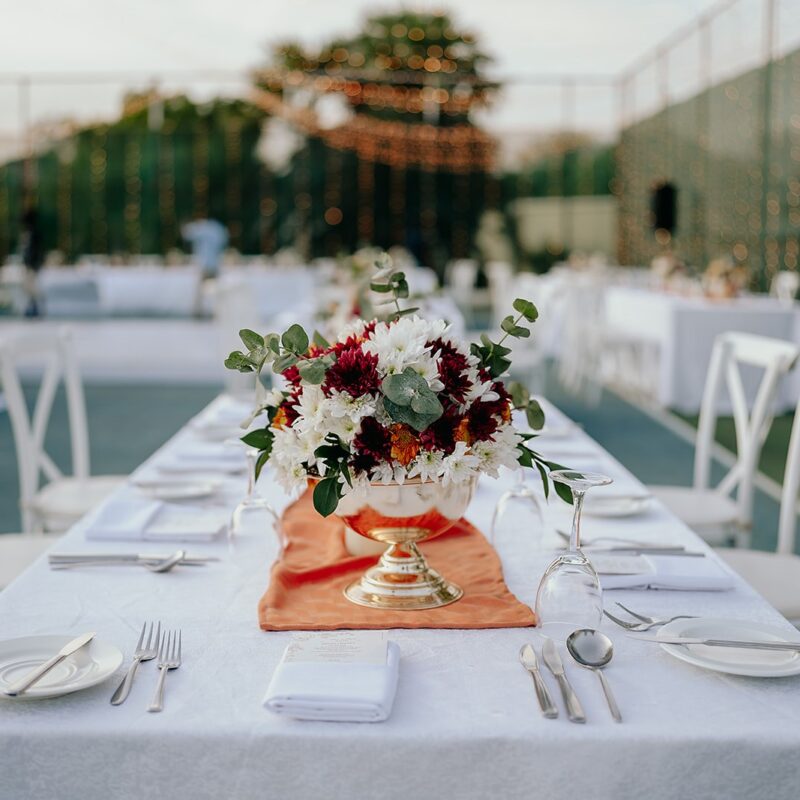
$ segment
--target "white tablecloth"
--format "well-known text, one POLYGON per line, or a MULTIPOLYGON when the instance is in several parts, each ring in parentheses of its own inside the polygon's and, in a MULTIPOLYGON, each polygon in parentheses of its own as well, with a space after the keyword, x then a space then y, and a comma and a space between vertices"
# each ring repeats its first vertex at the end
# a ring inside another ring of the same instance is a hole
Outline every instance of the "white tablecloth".
MULTIPOLYGON (((786 307, 775 298, 764 296, 749 296, 727 301, 713 301, 703 298, 692 298, 646 289, 610 286, 606 291, 606 322, 611 332, 653 343, 653 357, 659 358, 657 400, 661 405, 689 413, 699 410, 713 343, 718 334, 728 331, 741 331, 794 341, 799 339, 800 315, 796 307, 786 307)), ((797 367, 783 382, 779 390, 778 405, 781 410, 794 409, 800 390, 797 367)), ((751 380, 746 387, 753 394, 758 382, 751 380)), ((729 409, 729 404, 721 404, 721 410, 729 409)))
MULTIPOLYGON (((616 626, 602 625, 615 641, 616 656, 607 673, 626 721, 621 726, 611 721, 594 675, 567 664, 570 677, 587 710, 586 726, 541 718, 530 678, 516 661, 521 643, 538 639, 532 629, 468 631, 391 631, 403 654, 393 716, 383 724, 297 722, 271 715, 260 701, 291 634, 260 632, 256 619, 256 604, 265 587, 276 544, 267 530, 261 535, 243 538, 231 549, 223 542, 190 547, 192 551, 218 554, 222 562, 160 575, 120 568, 53 573, 41 560, 0 595, 1 637, 90 630, 121 647, 129 659, 142 620, 158 618, 183 630, 184 666, 168 675, 165 712, 151 715, 145 709, 157 677, 151 663, 142 666, 129 701, 115 708, 108 701, 120 676, 92 689, 51 701, 0 702, 0 798, 193 798, 284 798, 407 797, 510 798, 796 798, 800 777, 800 678, 756 680, 708 672, 675 660, 656 645, 631 641, 616 626)), ((742 582, 734 591, 716 593, 619 591, 607 596, 653 612, 701 613, 780 623, 779 615, 742 582)), ((664 510, 658 507, 645 517, 605 522, 586 518, 585 535, 605 533, 678 541, 696 548, 705 546, 664 510)), ((539 577, 549 556, 533 554, 526 536, 500 546, 508 584, 523 602, 533 603, 539 577)), ((502 483, 482 482, 468 516, 485 532, 502 483)), ((635 482, 583 434, 577 434, 589 454, 572 447, 572 465, 600 462, 621 481, 635 482)), ((81 523, 58 546, 59 552, 99 546, 85 542, 81 523)), ((550 522, 565 526, 571 511, 553 502, 548 511, 550 522)), ((278 508, 288 501, 267 477, 264 490, 278 508)), ((172 451, 193 437, 187 428, 164 449, 172 451)), ((244 486, 233 480, 224 497, 234 503, 244 486)), ((556 457, 560 444, 555 437, 547 447, 556 457)), ((107 543, 107 549, 129 550, 131 545, 107 543)))

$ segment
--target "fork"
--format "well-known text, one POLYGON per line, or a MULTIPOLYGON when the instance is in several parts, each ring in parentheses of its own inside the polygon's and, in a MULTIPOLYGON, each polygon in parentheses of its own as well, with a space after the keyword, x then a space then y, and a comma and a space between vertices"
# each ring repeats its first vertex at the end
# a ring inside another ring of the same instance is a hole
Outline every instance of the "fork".
POLYGON ((649 622, 633 622, 620 619, 604 609, 603 614, 621 627, 629 631, 636 632, 642 632, 647 631, 655 627, 666 624, 676 619, 689 618, 695 618, 687 615, 681 615, 670 618, 666 618, 649 622))
POLYGON ((684 619, 697 618, 697 615, 677 615, 667 618, 656 618, 640 614, 623 605, 620 601, 615 601, 617 605, 632 616, 640 620, 645 623, 656 624, 665 624, 677 619, 684 619))
POLYGON ((129 695, 136 672, 140 663, 155 658, 158 652, 161 633, 160 620, 153 636, 155 623, 151 622, 147 631, 147 642, 143 641, 148 627, 147 622, 144 623, 135 649, 132 662, 124 678, 110 699, 111 705, 121 705, 129 695))
POLYGON ((158 666, 160 673, 155 695, 147 710, 151 712, 162 712, 165 681, 168 671, 179 668, 181 664, 181 653, 182 635, 180 630, 168 632, 162 639, 159 650, 159 659, 158 666))

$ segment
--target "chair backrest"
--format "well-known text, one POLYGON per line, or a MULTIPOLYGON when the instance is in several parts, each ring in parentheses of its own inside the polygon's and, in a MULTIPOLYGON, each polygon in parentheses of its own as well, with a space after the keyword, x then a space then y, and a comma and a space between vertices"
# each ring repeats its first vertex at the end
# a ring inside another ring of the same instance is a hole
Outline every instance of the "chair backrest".
POLYGON ((786 466, 784 474, 776 552, 787 554, 794 552, 797 517, 797 501, 800 488, 800 400, 796 408, 788 448, 786 466))
POLYGON ((727 388, 732 406, 737 446, 737 461, 716 489, 722 493, 731 494, 736 488, 739 520, 740 525, 751 524, 754 480, 762 447, 773 420, 774 397, 779 385, 779 379, 792 368, 800 355, 800 347, 792 342, 751 334, 728 332, 718 336, 714 343, 701 405, 694 468, 694 488, 705 489, 710 486, 710 474, 719 400, 723 389, 727 388), (748 403, 740 370, 741 365, 762 369, 763 373, 752 407, 748 403))
POLYGON ((25 533, 34 530, 37 525, 31 513, 31 502, 39 489, 41 477, 48 483, 64 476, 45 450, 44 443, 55 396, 59 383, 63 379, 66 393, 70 433, 72 472, 75 477, 84 478, 90 475, 89 442, 85 402, 80 375, 69 331, 63 328, 57 332, 43 330, 0 339, 0 381, 4 392, 12 429, 17 457, 20 488, 20 503, 25 533), (33 412, 29 414, 22 387, 21 372, 32 364, 42 364, 41 377, 33 412))

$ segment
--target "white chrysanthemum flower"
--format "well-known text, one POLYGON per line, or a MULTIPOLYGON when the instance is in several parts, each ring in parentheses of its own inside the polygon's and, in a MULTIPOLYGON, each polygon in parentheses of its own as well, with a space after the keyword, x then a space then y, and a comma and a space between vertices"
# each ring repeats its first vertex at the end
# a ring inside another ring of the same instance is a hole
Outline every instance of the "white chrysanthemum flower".
POLYGON ((324 404, 326 399, 321 387, 314 385, 304 385, 303 389, 298 401, 294 407, 300 415, 295 424, 300 426, 301 430, 309 430, 317 427, 322 418, 324 404))
POLYGON ((456 347, 460 350, 462 349, 457 342, 453 341, 450 336, 451 325, 442 319, 427 320, 427 339, 430 341, 440 339, 456 347))
POLYGON ((493 440, 474 442, 470 451, 479 459, 479 470, 495 478, 499 476, 499 468, 504 467, 511 469, 518 467, 517 455, 518 457, 517 445, 521 438, 511 425, 503 425, 493 435, 493 440))
POLYGON ((355 398, 347 392, 333 391, 329 397, 322 403, 321 414, 324 423, 327 418, 332 417, 338 419, 346 417, 356 423, 360 422, 365 416, 375 416, 376 399, 371 395, 365 395, 355 398))
POLYGON ((442 468, 443 454, 437 451, 422 450, 415 460, 409 472, 409 478, 419 477, 422 481, 432 480, 437 478, 442 468))
POLYGON ((402 485, 405 481, 406 475, 405 469, 400 466, 396 466, 387 462, 380 462, 372 471, 372 480, 381 482, 382 484, 387 485, 396 482, 402 485))
POLYGON ((428 327, 420 317, 402 318, 392 325, 382 323, 377 326, 371 338, 362 345, 364 351, 376 355, 378 359, 378 371, 383 375, 399 373, 421 359, 423 355, 428 353, 430 349, 426 346, 428 327))
POLYGON ((349 322, 338 329, 338 341, 343 343, 352 336, 358 338, 362 337, 367 326, 367 322, 360 318, 358 318, 349 322))
POLYGON ((467 452, 468 448, 465 442, 459 441, 456 445, 453 453, 443 458, 441 475, 443 486, 465 482, 477 474, 479 467, 479 459, 467 452))
POLYGON ((471 389, 466 393, 464 407, 468 407, 477 401, 494 401, 499 399, 499 395, 493 390, 493 381, 482 381, 477 371, 474 367, 470 367, 467 373, 468 378, 471 383, 471 389))
POLYGON ((349 416, 343 416, 339 417, 330 417, 325 420, 325 433, 331 433, 336 435, 344 444, 349 445, 353 440, 360 430, 361 424, 360 420, 354 420, 349 416))
POLYGON ((276 431, 270 458, 270 463, 274 467, 277 480, 289 493, 302 486, 307 476, 306 447, 302 446, 299 438, 292 429, 282 429, 276 431))

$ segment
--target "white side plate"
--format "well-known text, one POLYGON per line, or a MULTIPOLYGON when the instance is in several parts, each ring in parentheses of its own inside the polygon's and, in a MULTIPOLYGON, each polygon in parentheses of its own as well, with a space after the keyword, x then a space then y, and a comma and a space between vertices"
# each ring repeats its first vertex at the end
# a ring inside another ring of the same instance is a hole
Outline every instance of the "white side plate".
MULTIPOLYGON (((37 699, 60 696, 93 686, 109 678, 122 665, 123 655, 118 648, 111 644, 94 639, 87 645, 58 664, 36 683, 22 694, 12 698, 0 693, 1 698, 11 700, 37 699)), ((0 641, 0 691, 10 686, 53 656, 72 639, 75 635, 39 635, 0 641)))

